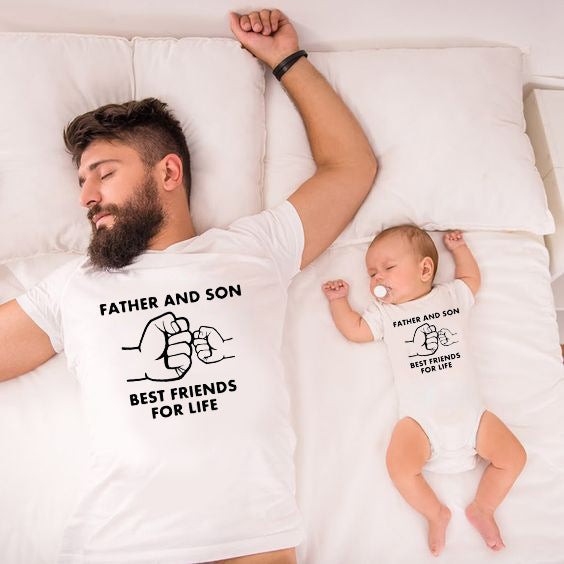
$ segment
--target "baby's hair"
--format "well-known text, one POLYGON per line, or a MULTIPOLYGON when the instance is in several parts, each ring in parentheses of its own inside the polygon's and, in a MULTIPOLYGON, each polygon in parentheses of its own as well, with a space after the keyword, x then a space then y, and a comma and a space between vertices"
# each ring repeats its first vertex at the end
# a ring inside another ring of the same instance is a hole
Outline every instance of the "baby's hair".
POLYGON ((428 233, 417 226, 412 224, 402 224, 385 229, 375 236, 370 244, 369 248, 377 241, 391 234, 397 233, 405 237, 414 250, 419 254, 421 259, 429 256, 433 261, 434 269, 431 284, 434 280, 438 265, 438 253, 435 245, 428 233))

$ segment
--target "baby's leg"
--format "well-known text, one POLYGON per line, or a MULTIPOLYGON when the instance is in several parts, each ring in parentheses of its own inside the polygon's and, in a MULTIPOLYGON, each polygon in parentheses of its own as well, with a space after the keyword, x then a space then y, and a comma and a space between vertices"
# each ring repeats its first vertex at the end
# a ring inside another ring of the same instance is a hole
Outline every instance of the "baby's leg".
POLYGON ((506 495, 523 468, 526 460, 526 452, 518 440, 499 418, 489 411, 485 411, 482 416, 477 435, 477 451, 480 456, 490 462, 486 468, 480 481, 474 501, 466 509, 466 514, 470 522, 480 533, 489 547, 496 551, 501 549, 505 546, 501 538, 499 530, 493 516, 494 512, 506 495))
POLYGON ((431 488, 422 476, 421 471, 431 452, 429 441, 426 434, 414 419, 406 417, 396 423, 387 451, 387 465, 390 476, 399 491, 407 502, 427 519, 429 528, 428 539, 429 549, 437 557, 444 547, 446 528, 450 519, 450 511, 446 506, 442 505, 431 488))

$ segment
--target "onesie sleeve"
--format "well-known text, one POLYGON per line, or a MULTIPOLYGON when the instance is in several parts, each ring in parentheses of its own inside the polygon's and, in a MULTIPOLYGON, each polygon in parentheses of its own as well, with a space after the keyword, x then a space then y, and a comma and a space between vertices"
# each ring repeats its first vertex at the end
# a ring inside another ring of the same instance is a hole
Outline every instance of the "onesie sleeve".
POLYGON ((361 316, 366 322, 369 326, 373 335, 374 341, 377 341, 383 339, 383 325, 382 314, 380 310, 372 300, 368 306, 363 312, 361 316))
POLYGON ((303 225, 296 209, 287 199, 278 205, 255 214, 240 218, 231 223, 227 230, 245 235, 249 244, 247 250, 253 249, 270 257, 276 266, 282 282, 287 286, 291 280, 300 270, 305 240, 303 225))
POLYGON ((75 270, 77 261, 69 261, 53 271, 42 280, 30 288, 26 292, 15 298, 17 303, 32 320, 48 335, 54 350, 58 353, 64 351, 64 341, 61 317, 61 298, 71 273, 75 270))
POLYGON ((471 290, 467 284, 461 279, 455 279, 447 283, 446 285, 449 291, 457 303, 461 306, 463 310, 468 311, 475 303, 475 299, 473 294, 471 290))

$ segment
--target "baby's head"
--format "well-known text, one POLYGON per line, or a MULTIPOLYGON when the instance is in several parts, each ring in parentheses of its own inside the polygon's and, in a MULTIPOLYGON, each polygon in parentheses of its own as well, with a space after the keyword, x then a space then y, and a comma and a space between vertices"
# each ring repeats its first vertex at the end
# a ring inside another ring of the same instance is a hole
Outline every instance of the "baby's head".
POLYGON ((432 239, 425 231, 414 225, 408 224, 403 224, 386 229, 377 235, 370 244, 365 257, 367 270, 370 277, 370 290, 373 296, 373 289, 378 285, 383 285, 389 291, 381 302, 394 304, 403 303, 418 298, 426 294, 431 290, 438 264, 438 252, 432 239))

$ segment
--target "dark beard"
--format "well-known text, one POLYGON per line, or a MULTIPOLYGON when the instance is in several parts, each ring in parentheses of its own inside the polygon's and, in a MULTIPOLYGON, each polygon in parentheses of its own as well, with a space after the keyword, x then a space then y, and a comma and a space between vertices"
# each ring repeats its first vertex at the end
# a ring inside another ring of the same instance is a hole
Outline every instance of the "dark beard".
POLYGON ((165 213, 159 201, 157 185, 152 175, 148 173, 145 178, 144 182, 130 199, 120 206, 109 204, 104 208, 95 206, 89 210, 88 216, 90 220, 96 214, 102 211, 110 213, 114 216, 112 227, 101 225, 99 229, 92 223, 93 234, 87 251, 91 265, 100 270, 120 269, 130 264, 140 254, 146 250, 151 240, 159 231, 165 222, 165 213))

